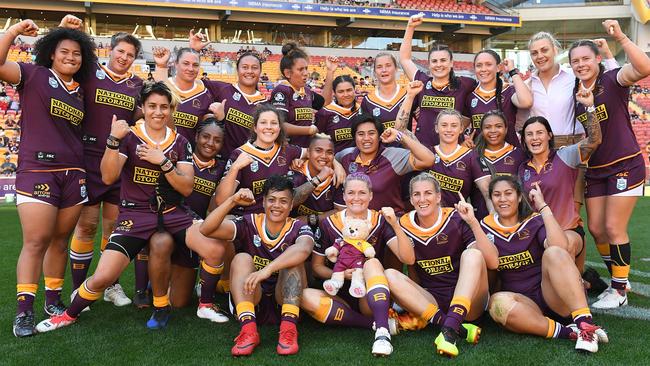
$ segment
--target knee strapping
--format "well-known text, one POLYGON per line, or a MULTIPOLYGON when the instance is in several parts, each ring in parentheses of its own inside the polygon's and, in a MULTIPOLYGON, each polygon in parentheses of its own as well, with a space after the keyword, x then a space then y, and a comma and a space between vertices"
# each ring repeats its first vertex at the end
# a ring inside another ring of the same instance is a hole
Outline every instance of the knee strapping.
POLYGON ((492 296, 491 302, 489 306, 489 313, 493 320, 503 326, 505 326, 509 315, 517 303, 514 294, 496 294, 492 296))

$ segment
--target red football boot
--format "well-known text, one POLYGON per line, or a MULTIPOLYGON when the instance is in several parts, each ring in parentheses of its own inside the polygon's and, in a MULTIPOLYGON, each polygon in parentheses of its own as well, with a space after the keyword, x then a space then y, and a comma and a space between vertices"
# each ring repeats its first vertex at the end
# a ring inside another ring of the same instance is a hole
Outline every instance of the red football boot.
POLYGON ((297 329, 295 324, 290 322, 282 322, 280 328, 278 343, 276 350, 279 355, 290 355, 297 354, 299 350, 298 339, 298 334, 297 329))
POLYGON ((260 337, 255 324, 254 323, 250 323, 243 326, 238 336, 234 340, 235 344, 230 351, 233 356, 250 356, 253 352, 256 346, 260 345, 260 337))

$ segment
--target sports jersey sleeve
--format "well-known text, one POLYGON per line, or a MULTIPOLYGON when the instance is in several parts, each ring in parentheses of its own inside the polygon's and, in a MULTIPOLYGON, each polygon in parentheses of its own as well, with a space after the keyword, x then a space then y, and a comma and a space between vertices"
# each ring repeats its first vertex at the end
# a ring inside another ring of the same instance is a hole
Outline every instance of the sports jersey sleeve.
POLYGON ((225 91, 229 84, 220 81, 204 80, 203 82, 206 87, 215 99, 216 102, 220 102, 225 99, 227 95, 225 91))
MULTIPOLYGON (((225 167, 222 179, 228 174, 232 165, 237 159, 241 151, 237 149, 232 152, 230 157, 227 162, 225 167)), ((237 182, 241 182, 241 175, 242 173, 240 169, 237 174, 236 180, 237 182)))
POLYGON ((543 220, 540 215, 537 219, 541 221, 539 227, 539 228, 536 234, 536 238, 539 245, 539 246, 543 248, 545 244, 547 237, 545 226, 543 223, 543 220))
POLYGON ((476 241, 475 237, 471 229, 468 224, 464 221, 460 221, 460 228, 461 232, 462 242, 465 248, 468 248, 472 246, 476 241))
POLYGON ((388 223, 388 222, 383 219, 383 227, 381 235, 381 240, 384 244, 388 244, 392 239, 396 238, 396 235, 393 229, 388 223))
POLYGON ((315 117, 314 121, 317 128, 318 128, 319 132, 323 132, 326 131, 328 123, 329 123, 329 118, 327 113, 324 109, 320 109, 315 115, 315 117))
POLYGON ((475 152, 473 152, 470 161, 470 168, 472 173, 473 181, 477 181, 485 178, 489 178, 491 175, 488 166, 480 163, 477 157, 475 152))
POLYGON ((350 147, 345 149, 344 149, 335 154, 335 159, 340 162, 341 162, 344 157, 349 154, 353 152, 355 148, 354 147, 350 147))
POLYGON ((287 145, 286 146, 287 152, 287 157, 288 163, 292 163, 291 162, 296 159, 300 159, 302 156, 303 149, 301 147, 294 145, 289 144, 287 145))
POLYGON ((179 157, 177 163, 182 164, 193 164, 192 148, 189 142, 183 136, 179 135, 178 138, 177 144, 175 144, 175 149, 179 157))
POLYGON ((315 240, 314 234, 310 227, 307 224, 300 220, 297 220, 295 225, 299 228, 296 240, 302 237, 305 237, 311 239, 311 242, 315 240))
POLYGON ((334 191, 333 200, 335 206, 339 206, 341 207, 345 206, 345 203, 343 199, 343 189, 342 185, 338 187, 334 187, 334 191))
POLYGON ((283 111, 288 113, 288 101, 290 100, 291 96, 286 93, 285 91, 277 87, 273 89, 271 97, 271 101, 273 106, 283 111))
POLYGON ((382 154, 390 163, 392 167, 396 174, 402 176, 413 171, 414 170, 413 163, 413 158, 411 152, 407 149, 391 147, 386 147, 382 153, 382 154))
POLYGON ((419 70, 417 70, 414 76, 414 81, 417 80, 421 81, 424 85, 425 84, 430 80, 430 77, 423 72, 419 70))
POLYGON ((19 67, 20 71, 20 81, 16 85, 18 91, 22 91, 27 84, 28 84, 31 77, 34 72, 38 67, 36 64, 26 63, 22 62, 18 62, 19 67))
POLYGON ((130 131, 129 134, 124 138, 122 140, 119 147, 119 155, 120 155, 128 159, 128 154, 129 156, 128 150, 129 146, 132 142, 133 138, 133 135, 130 131))
POLYGON ((235 227, 235 232, 232 239, 235 248, 238 252, 245 248, 245 243, 250 240, 248 233, 248 227, 249 223, 247 221, 244 216, 233 218, 232 222, 235 227))
POLYGON ((584 160, 582 160, 579 147, 579 143, 560 148, 557 152, 558 157, 567 165, 576 169, 584 160))
POLYGON ((313 252, 318 255, 325 256, 325 250, 334 244, 334 242, 337 238, 333 234, 333 230, 329 226, 327 220, 321 220, 319 224, 319 229, 321 236, 320 236, 318 245, 315 245, 313 252))

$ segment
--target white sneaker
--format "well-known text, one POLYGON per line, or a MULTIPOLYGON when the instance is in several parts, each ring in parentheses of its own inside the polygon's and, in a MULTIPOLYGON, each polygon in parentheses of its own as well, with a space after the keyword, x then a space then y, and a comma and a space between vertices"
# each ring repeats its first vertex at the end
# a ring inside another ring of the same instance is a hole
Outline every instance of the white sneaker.
POLYGON ((600 327, 592 324, 582 323, 582 327, 578 333, 578 337, 576 341, 575 349, 579 351, 594 353, 598 352, 598 343, 601 337, 597 334, 597 330, 600 330, 600 327))
POLYGON ((217 305, 213 304, 199 304, 198 308, 196 313, 199 318, 206 319, 216 323, 225 323, 229 321, 229 319, 220 309, 217 305))
MULTIPOLYGON (((389 332, 391 336, 399 334, 399 326, 398 319, 389 317, 388 321, 389 331, 389 332)), ((372 329, 376 331, 376 326, 374 322, 373 323, 372 329)))
POLYGON ((119 283, 111 286, 105 289, 104 294, 104 301, 113 303, 116 306, 120 307, 129 305, 133 302, 126 295, 123 290, 119 283))
POLYGON ((372 352, 373 356, 378 357, 387 357, 392 353, 393 349, 391 342, 391 337, 389 332, 386 328, 382 327, 375 332, 375 339, 372 348, 372 352))
MULTIPOLYGON (((598 295, 597 299, 599 300, 606 295, 606 293, 612 290, 611 284, 607 289, 600 294, 598 295)), ((627 293, 631 292, 632 290, 631 283, 630 285, 629 279, 626 284, 625 291, 627 293)))
MULTIPOLYGON (((609 343, 609 340, 608 335, 605 330, 599 327, 595 330, 595 333, 598 338, 598 342, 601 343, 609 343)), ((574 323, 572 323, 566 326, 569 328, 571 328, 576 335, 579 335, 580 331, 579 327, 574 323)))
MULTIPOLYGON (((71 304, 77 294, 78 293, 78 289, 76 289, 71 293, 70 298, 70 302, 71 304)), ((82 312, 85 312, 90 311, 89 305, 82 310, 82 312)))
POLYGON ((628 302, 626 294, 621 295, 617 290, 613 289, 608 291, 597 301, 592 304, 591 307, 597 309, 613 309, 621 307, 627 305, 628 302))
POLYGON ((68 326, 76 322, 76 318, 72 318, 65 312, 60 315, 55 315, 48 319, 44 320, 37 324, 36 329, 39 333, 43 333, 55 330, 62 327, 68 326))

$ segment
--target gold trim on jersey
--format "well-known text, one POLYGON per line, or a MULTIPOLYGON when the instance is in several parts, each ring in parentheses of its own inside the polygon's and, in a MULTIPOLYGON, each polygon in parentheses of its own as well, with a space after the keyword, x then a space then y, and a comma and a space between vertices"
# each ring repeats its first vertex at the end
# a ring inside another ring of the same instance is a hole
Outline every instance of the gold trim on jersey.
POLYGON ((407 94, 406 89, 401 87, 398 84, 397 88, 398 88, 394 96, 389 100, 383 98, 379 95, 379 91, 378 87, 373 93, 368 93, 365 98, 368 102, 372 104, 388 111, 392 111, 395 107, 400 105, 405 98, 407 94))
POLYGON ((272 252, 282 245, 278 245, 283 243, 285 238, 290 232, 297 220, 293 218, 287 218, 277 237, 272 240, 267 236, 266 229, 266 222, 264 212, 259 214, 253 214, 253 219, 252 221, 255 227, 255 230, 261 239, 267 249, 272 252))
MULTIPOLYGON (((312 195, 315 199, 319 199, 322 195, 328 191, 331 185, 333 178, 330 176, 327 178, 316 187, 313 189, 312 195)), ((298 171, 304 175, 310 182, 313 177, 308 168, 308 163, 304 163, 298 171)))
POLYGON ((303 97, 306 95, 306 92, 304 87, 302 87, 298 90, 293 87, 286 79, 282 79, 284 80, 280 80, 279 85, 283 85, 288 86, 296 93, 303 97))
POLYGON ((205 162, 201 161, 193 152, 192 156, 194 164, 201 171, 207 168, 208 169, 214 167, 216 164, 216 160, 214 159, 209 160, 211 161, 205 162))
MULTIPOLYGON (((481 88, 480 84, 473 90, 472 94, 485 104, 487 104, 491 102, 496 96, 496 88, 490 91, 487 91, 481 88)), ((504 95, 503 94, 510 86, 509 84, 505 84, 502 88, 501 94, 504 95)))
POLYGON ((254 159, 260 162, 268 167, 275 161, 280 152, 281 148, 279 144, 275 144, 270 150, 262 150, 256 147, 252 143, 248 142, 239 148, 244 152, 249 154, 254 159))
POLYGON ((511 145, 506 142, 504 146, 500 149, 496 151, 489 150, 486 148, 484 152, 484 156, 489 162, 493 164, 497 162, 508 155, 513 151, 515 150, 515 146, 511 145))
POLYGON ((79 83, 73 80, 72 81, 71 83, 67 83, 62 80, 58 75, 56 72, 54 72, 50 67, 50 70, 51 74, 55 77, 59 84, 70 94, 71 94, 75 93, 79 91, 80 85, 79 83))
POLYGON ((352 117, 359 112, 359 106, 355 101, 355 103, 354 107, 346 108, 339 105, 333 102, 330 103, 330 104, 324 107, 322 107, 326 110, 337 114, 348 119, 352 117))
POLYGON ((136 135, 142 142, 146 143, 149 147, 154 147, 158 144, 164 153, 170 148, 171 148, 176 140, 177 133, 169 128, 170 127, 165 127, 166 131, 165 137, 163 141, 158 143, 154 141, 147 135, 144 120, 138 120, 135 125, 130 128, 132 133, 136 135))
MULTIPOLYGON (((337 233, 343 239, 343 232, 345 225, 345 221, 347 209, 337 212, 331 215, 326 219, 330 222, 331 226, 337 233)), ((372 236, 378 227, 381 222, 381 216, 379 212, 374 210, 368 209, 368 215, 367 220, 370 224, 371 228, 370 233, 368 237, 372 236)))
POLYGON ((402 216, 399 221, 400 225, 410 238, 426 246, 427 245, 443 231, 449 222, 455 210, 452 208, 446 207, 439 209, 439 214, 438 218, 432 227, 426 228, 419 226, 416 222, 416 211, 412 211, 402 216))
MULTIPOLYGON (((481 225, 493 234, 508 242, 513 238, 515 233, 519 233, 523 231, 526 225, 534 218, 540 214, 536 213, 533 213, 528 217, 521 222, 516 225, 511 227, 507 227, 502 225, 498 222, 498 216, 495 212, 495 214, 486 216, 482 221, 481 219, 481 225)), ((517 236, 520 237, 521 235, 517 236)))
POLYGON ((180 99, 182 104, 189 100, 197 97, 207 92, 207 89, 201 80, 197 79, 194 83, 193 87, 188 90, 182 90, 175 84, 174 79, 171 77, 165 82, 170 88, 180 99))
POLYGON ((111 80, 117 84, 119 84, 133 77, 132 73, 127 71, 127 73, 120 75, 114 72, 104 65, 98 64, 98 65, 106 74, 111 80))
POLYGON ((439 156, 444 165, 448 166, 463 158, 467 154, 471 153, 472 150, 462 145, 458 145, 455 151, 448 155, 445 155, 439 147, 439 145, 434 146, 435 154, 439 156))
POLYGON ((237 83, 235 83, 231 85, 242 95, 249 105, 255 105, 261 102, 267 101, 266 96, 257 90, 255 94, 247 94, 240 89, 237 83))

